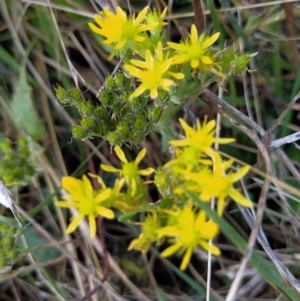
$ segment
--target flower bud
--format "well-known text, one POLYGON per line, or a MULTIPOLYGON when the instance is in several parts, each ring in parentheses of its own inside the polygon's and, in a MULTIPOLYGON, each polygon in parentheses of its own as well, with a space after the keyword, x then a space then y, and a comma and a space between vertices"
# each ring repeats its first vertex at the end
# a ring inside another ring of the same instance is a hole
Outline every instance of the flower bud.
POLYGON ((69 102, 68 98, 68 94, 66 90, 60 86, 56 86, 58 87, 54 88, 56 95, 56 97, 60 103, 64 104, 68 104, 69 102))
POLYGON ((30 157, 30 153, 28 145, 28 143, 25 137, 19 137, 18 141, 19 151, 21 157, 26 158, 30 157))
POLYGON ((110 75, 106 77, 105 80, 105 89, 109 92, 113 92, 115 88, 116 89, 118 86, 116 84, 114 79, 113 76, 110 75))
POLYGON ((107 118, 108 114, 107 110, 102 106, 98 106, 94 108, 94 113, 95 119, 101 121, 107 118))
POLYGON ((68 94, 69 98, 73 100, 75 104, 79 104, 78 105, 83 101, 84 101, 84 99, 82 93, 79 89, 75 87, 71 87, 68 91, 68 94))
POLYGON ((246 70, 247 68, 248 62, 249 64, 250 59, 249 55, 243 55, 239 57, 237 57, 231 62, 232 70, 234 74, 239 74, 246 70))
POLYGON ((3 153, 5 157, 5 160, 14 160, 15 156, 11 143, 12 142, 8 139, 5 139, 0 141, 0 148, 3 153))
POLYGON ((142 111, 137 117, 136 121, 134 123, 134 130, 137 131, 144 131, 145 128, 148 122, 147 118, 142 111))
POLYGON ((130 137, 131 141, 132 142, 138 144, 142 143, 144 139, 145 136, 143 132, 134 132, 132 136, 130 137))
POLYGON ((87 101, 82 101, 84 102, 80 103, 79 108, 79 112, 83 117, 88 116, 92 114, 94 110, 94 107, 91 102, 87 101))
POLYGON ((83 139, 85 139, 87 135, 87 131, 81 126, 79 126, 75 125, 77 126, 72 126, 71 129, 72 133, 74 138, 83 139))
POLYGON ((126 140, 130 132, 130 129, 128 123, 124 120, 122 121, 121 121, 117 124, 116 131, 117 132, 119 137, 120 137, 124 140, 126 140))
POLYGON ((131 78, 127 77, 122 71, 120 71, 116 73, 115 77, 115 81, 117 88, 123 92, 128 91, 131 85, 131 78))
POLYGON ((16 250, 12 248, 13 249, 8 250, 6 254, 6 258, 8 263, 11 264, 13 264, 18 258, 18 254, 16 250))
POLYGON ((93 131, 95 129, 96 125, 95 120, 91 117, 84 117, 81 121, 81 126, 85 129, 89 131, 91 130, 93 131))
POLYGON ((109 143, 113 145, 119 145, 121 144, 121 140, 116 132, 112 132, 108 133, 107 137, 106 137, 109 143))
POLYGON ((123 107, 123 106, 120 102, 116 102, 111 108, 112 108, 112 113, 118 117, 120 117, 123 107))

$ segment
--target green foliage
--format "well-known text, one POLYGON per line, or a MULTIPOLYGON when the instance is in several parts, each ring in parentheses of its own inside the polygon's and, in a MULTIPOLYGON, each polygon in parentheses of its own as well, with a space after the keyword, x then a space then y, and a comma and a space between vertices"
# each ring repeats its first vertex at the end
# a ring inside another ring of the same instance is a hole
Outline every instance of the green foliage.
POLYGON ((31 252, 35 259, 39 262, 46 262, 49 260, 53 259, 58 258, 61 254, 58 250, 52 247, 46 246, 48 247, 43 247, 43 245, 48 242, 38 233, 37 233, 33 227, 29 225, 30 226, 28 226, 24 228, 23 233, 27 243, 29 249, 32 250, 31 252))
POLYGON ((10 186, 16 184, 21 185, 26 183, 33 176, 36 171, 36 169, 33 163, 31 153, 28 142, 25 137, 19 137, 15 149, 13 144, 10 140, 6 139, 0 140, 0 178, 4 180, 5 185, 10 186))
POLYGON ((19 236, 22 235, 22 231, 23 230, 18 227, 10 226, 4 223, 0 225, 0 246, 1 244, 0 253, 0 268, 13 265, 14 263, 17 259, 19 255, 18 254, 17 245, 19 236))
POLYGON ((21 128, 32 137, 38 139, 42 139, 46 137, 46 132, 42 122, 41 121, 35 108, 33 102, 31 95, 32 88, 28 85, 27 81, 26 68, 25 64, 22 64, 20 70, 19 77, 16 89, 12 99, 11 106, 12 111, 15 117, 16 121, 21 128))

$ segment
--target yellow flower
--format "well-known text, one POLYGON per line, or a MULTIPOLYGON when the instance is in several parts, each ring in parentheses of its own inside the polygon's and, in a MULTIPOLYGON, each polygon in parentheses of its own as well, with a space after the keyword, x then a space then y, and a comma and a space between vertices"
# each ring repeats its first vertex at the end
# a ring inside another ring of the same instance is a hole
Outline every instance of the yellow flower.
POLYGON ((195 128, 189 126, 184 120, 180 118, 179 121, 185 132, 186 138, 181 140, 173 140, 169 141, 169 144, 176 147, 183 147, 190 146, 197 149, 197 150, 207 154, 212 154, 213 150, 211 148, 212 144, 215 143, 224 144, 231 143, 236 140, 232 138, 215 138, 216 124, 215 119, 208 122, 205 120, 201 127, 201 125, 198 119, 195 128))
POLYGON ((171 221, 172 225, 161 228, 157 230, 159 237, 168 236, 174 237, 173 244, 162 252, 160 256, 166 257, 170 256, 178 251, 181 253, 185 253, 180 268, 181 270, 185 270, 191 258, 193 252, 199 245, 205 250, 210 251, 214 255, 220 255, 220 249, 209 243, 208 240, 212 239, 220 232, 217 224, 210 220, 206 220, 206 215, 204 211, 200 211, 196 214, 192 208, 192 204, 191 202, 182 209, 179 209, 176 214, 176 219, 171 215, 171 221))
POLYGON ((93 23, 89 23, 89 26, 92 31, 106 38, 104 43, 113 47, 115 51, 119 51, 121 49, 125 47, 129 47, 133 50, 135 42, 140 42, 144 41, 145 37, 143 36, 143 32, 154 29, 157 25, 157 23, 147 24, 141 24, 145 19, 149 7, 147 6, 139 13, 137 17, 128 17, 125 11, 123 11, 119 6, 116 13, 111 12, 108 8, 104 8, 102 12, 94 16, 95 21, 98 26, 94 25, 93 23))
MULTIPOLYGON (((192 190, 195 191, 195 187, 199 187, 200 198, 204 201, 209 201, 213 197, 218 197, 218 206, 217 211, 220 216, 222 215, 225 207, 226 198, 228 197, 232 199, 236 202, 243 206, 248 208, 253 206, 252 202, 241 194, 238 190, 233 187, 233 184, 242 178, 249 172, 250 166, 245 166, 240 169, 236 172, 233 172, 226 174, 226 170, 233 164, 233 160, 229 160, 225 162, 222 162, 221 157, 219 153, 215 152, 213 155, 213 169, 210 173, 205 170, 204 172, 200 171, 196 173, 191 172, 191 173, 181 170, 181 172, 184 177, 195 182, 193 186, 192 190)), ((176 171, 180 172, 180 170, 176 171)))
POLYGON ((132 60, 129 62, 133 65, 126 64, 124 68, 130 75, 137 78, 141 83, 137 89, 132 93, 131 98, 136 97, 140 95, 144 92, 148 90, 150 91, 150 98, 155 99, 158 95, 158 89, 161 88, 169 92, 171 86, 174 84, 174 81, 168 78, 171 76, 177 79, 181 79, 185 76, 181 73, 174 73, 169 70, 173 62, 173 58, 165 58, 163 51, 162 44, 160 41, 155 49, 155 55, 153 56, 150 51, 151 50, 146 50, 146 54, 145 61, 136 60, 132 60))
POLYGON ((203 64, 208 65, 213 64, 213 59, 208 53, 209 48, 219 37, 220 33, 216 33, 210 37, 206 34, 202 34, 198 37, 196 26, 193 24, 191 28, 191 32, 188 39, 186 39, 179 43, 180 44, 169 42, 167 43, 170 47, 176 50, 178 54, 174 58, 174 64, 181 64, 185 62, 190 62, 192 68, 196 68, 203 64))
MULTIPOLYGON (((111 193, 111 189, 105 187, 99 191, 95 191, 92 187, 91 183, 87 176, 83 175, 82 180, 77 179, 73 177, 67 176, 62 178, 62 187, 70 193, 70 194, 64 197, 69 201, 62 201, 56 202, 56 205, 60 207, 71 208, 77 208, 79 214, 72 218, 72 222, 70 224, 67 229, 67 233, 71 233, 76 230, 82 220, 86 217, 88 217, 90 229, 90 236, 93 237, 96 235, 96 226, 95 217, 102 216, 109 219, 114 219, 114 213, 111 209, 104 207, 101 203, 108 199, 111 193)), ((101 184, 103 183, 102 179, 99 177, 97 177, 101 179, 99 182, 101 184)))
POLYGON ((119 146, 116 146, 114 150, 118 158, 119 158, 122 163, 122 169, 118 169, 108 165, 102 164, 101 163, 101 167, 104 171, 111 172, 116 172, 120 173, 122 177, 119 184, 121 186, 123 186, 125 182, 126 184, 131 186, 132 191, 132 195, 136 194, 137 188, 137 184, 140 180, 140 176, 146 176, 151 175, 151 174, 156 171, 154 169, 149 167, 149 168, 141 170, 137 169, 139 164, 145 156, 146 154, 146 149, 144 148, 140 151, 134 162, 128 162, 123 151, 122 150, 119 146))
POLYGON ((160 224, 156 213, 152 215, 147 215, 143 223, 142 231, 138 238, 132 240, 128 248, 128 250, 130 250, 134 249, 139 250, 143 252, 147 252, 151 245, 151 243, 156 241, 158 237, 158 235, 157 231, 160 227, 160 224))
POLYGON ((154 29, 149 31, 154 31, 156 35, 160 34, 161 30, 163 26, 167 25, 167 22, 163 22, 167 12, 167 6, 160 15, 158 13, 155 9, 151 11, 147 14, 146 19, 147 24, 157 24, 157 25, 154 29))

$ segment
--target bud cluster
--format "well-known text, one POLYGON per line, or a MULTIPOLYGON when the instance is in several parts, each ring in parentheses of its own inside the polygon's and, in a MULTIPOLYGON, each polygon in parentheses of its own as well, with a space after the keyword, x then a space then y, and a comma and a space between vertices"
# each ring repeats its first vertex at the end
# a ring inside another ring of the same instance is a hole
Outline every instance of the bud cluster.
POLYGON ((17 260, 18 256, 18 252, 16 246, 17 248, 18 239, 22 233, 22 229, 18 227, 11 227, 5 224, 1 224, 0 227, 0 246, 1 244, 0 253, 0 268, 7 267, 5 266, 10 266, 17 260))
POLYGON ((118 71, 115 75, 106 77, 105 82, 98 95, 98 103, 94 105, 89 101, 85 100, 81 92, 78 88, 72 87, 68 91, 59 86, 55 89, 57 98, 62 104, 75 106, 78 110, 82 118, 79 125, 73 126, 71 129, 74 138, 85 139, 93 137, 101 137, 113 145, 119 145, 123 143, 137 144, 141 143, 153 124, 159 121, 164 103, 165 94, 162 93, 154 103, 146 94, 135 98, 129 99, 132 92, 133 81, 131 77, 127 75, 122 71, 118 71))
POLYGON ((32 161, 31 157, 31 153, 29 148, 28 141, 23 137, 19 137, 17 144, 15 149, 13 143, 9 139, 5 139, 0 141, 0 177, 4 182, 6 186, 10 186, 14 184, 19 184, 26 183, 28 178, 30 178, 35 172, 35 168, 32 161))

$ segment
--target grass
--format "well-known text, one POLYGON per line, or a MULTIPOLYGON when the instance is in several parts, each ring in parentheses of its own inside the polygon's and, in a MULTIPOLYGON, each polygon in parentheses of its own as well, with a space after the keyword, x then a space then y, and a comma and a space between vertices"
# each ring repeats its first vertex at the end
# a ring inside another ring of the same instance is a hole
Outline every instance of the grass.
MULTIPOLYGON (((71 213, 54 206, 54 202, 61 198, 60 181, 63 175, 73 175, 78 177, 87 172, 98 173, 100 163, 116 165, 117 160, 111 153, 110 145, 100 139, 82 141, 71 138, 70 126, 78 123, 79 114, 71 108, 62 108, 57 102, 53 87, 59 83, 66 89, 77 83, 87 99, 93 99, 101 86, 106 75, 110 74, 118 63, 116 59, 109 61, 107 51, 100 46, 100 40, 89 31, 87 24, 99 8, 98 1, 53 0, 50 10, 50 1, 14 0, 0 0, 1 14, 0 33, 0 100, 1 112, 0 127, 1 137, 7 137, 13 141, 19 136, 25 136, 31 139, 31 149, 38 172, 24 185, 13 191, 18 210, 24 219, 25 229, 19 244, 21 254, 10 271, 4 271, 0 274, 1 284, 0 300, 227 300, 234 283, 250 237, 250 231, 237 207, 228 207, 226 219, 218 219, 223 233, 216 243, 222 250, 221 258, 211 258, 200 251, 195 253, 186 273, 179 271, 180 258, 175 256, 168 260, 161 258, 157 249, 153 248, 147 255, 127 251, 128 244, 138 233, 138 228, 123 221, 99 222, 101 236, 97 239, 90 239, 86 222, 82 224, 78 232, 71 236, 64 234, 71 213), (86 295, 96 287, 98 291, 90 297, 86 295), (208 295, 207 282, 210 289, 208 295)), ((264 129, 268 129, 300 90, 299 52, 300 8, 298 1, 268 1, 245 5, 243 0, 204 1, 204 3, 204 14, 195 11, 196 18, 205 18, 207 31, 221 31, 220 45, 236 43, 245 53, 259 52, 251 61, 249 73, 229 79, 223 91, 213 85, 210 90, 247 115, 264 129)), ((261 223, 272 249, 297 280, 299 276, 299 183, 276 153, 269 157, 273 173, 272 184, 265 197, 266 205, 261 223)), ((255 250, 242 272, 238 289, 231 300, 298 300, 299 296, 278 272, 270 255, 257 244, 255 250)), ((175 40, 188 31, 194 21, 193 4, 185 0, 170 1, 156 0, 155 5, 162 7, 169 5, 169 36, 175 40)), ((234 136, 238 142, 232 146, 219 148, 225 153, 253 166, 257 159, 257 146, 236 126, 221 117, 222 135, 234 136)), ((152 132, 142 145, 149 149, 145 160, 148 166, 159 166, 168 159, 167 149, 163 138, 152 132)), ((277 139, 299 130, 298 113, 299 105, 296 101, 274 133, 277 139)), ((264 184, 263 177, 256 175, 242 187, 256 204, 264 184)), ((190 100, 189 104, 197 117, 215 117, 216 113, 211 106, 199 100, 190 100)), ((299 171, 299 149, 292 144, 281 147, 295 168, 299 171)), ((145 5, 145 1, 110 0, 106 2, 137 11, 145 5)), ((1 223, 11 223, 10 213, 2 209, 1 223)), ((153 189, 148 193, 153 200, 158 196, 153 189)), ((138 150, 127 151, 134 159, 138 150)), ((216 219, 209 208, 204 209, 216 219)), ((105 175, 107 183, 113 180, 105 175)))

